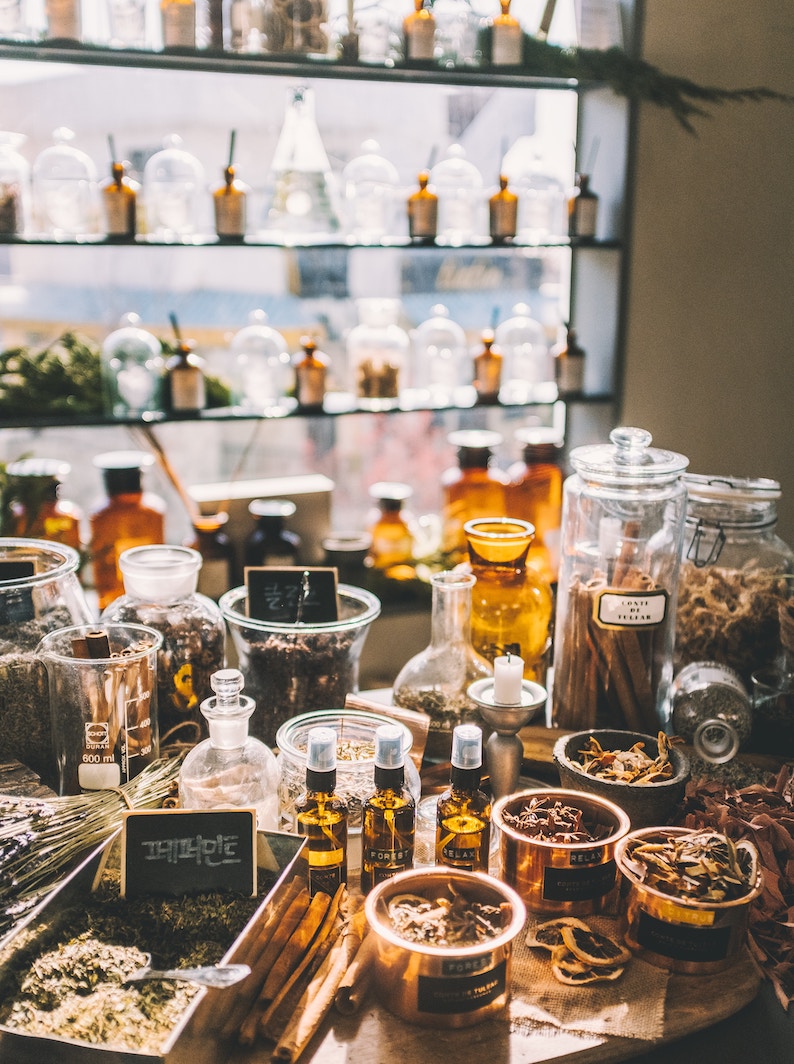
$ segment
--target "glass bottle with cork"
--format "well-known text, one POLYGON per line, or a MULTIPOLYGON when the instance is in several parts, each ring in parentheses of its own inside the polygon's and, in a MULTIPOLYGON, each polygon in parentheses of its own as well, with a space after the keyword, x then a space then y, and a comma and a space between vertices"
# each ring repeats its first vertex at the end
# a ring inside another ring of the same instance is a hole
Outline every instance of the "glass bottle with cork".
POLYGON ((201 702, 201 712, 208 722, 209 736, 187 753, 179 772, 178 787, 180 806, 185 809, 252 808, 256 810, 257 830, 274 831, 278 829, 278 790, 279 768, 275 755, 263 742, 248 734, 248 721, 255 707, 254 699, 241 694, 244 684, 242 673, 235 669, 220 669, 211 675, 210 684, 215 694, 201 702))
POLYGON ((248 510, 257 523, 246 539, 244 547, 244 566, 293 566, 297 563, 302 540, 297 533, 285 527, 285 523, 295 515, 297 507, 293 501, 288 499, 261 499, 251 500, 248 510))
POLYGON ((471 518, 506 513, 506 488, 509 483, 508 475, 495 464, 494 451, 502 444, 503 438, 501 434, 487 430, 459 430, 448 435, 447 440, 457 451, 457 464, 449 467, 442 473, 441 482, 443 496, 442 511, 442 550, 453 564, 466 558, 467 549, 464 525, 471 518))
POLYGON ((104 214, 106 234, 109 240, 133 239, 136 234, 139 184, 126 175, 124 163, 117 158, 113 136, 108 137, 111 161, 110 178, 101 184, 100 188, 104 214))
POLYGON ((425 0, 414 0, 414 10, 403 21, 403 31, 406 60, 428 61, 434 59, 435 39, 435 20, 431 7, 425 5, 425 0))
POLYGON ((415 800, 405 786, 404 749, 404 734, 398 725, 385 724, 378 727, 375 734, 375 752, 374 771, 375 793, 364 801, 362 820, 362 854, 361 887, 366 894, 378 883, 412 867, 413 863, 415 830, 415 800))
POLYGON ((79 551, 81 546, 81 522, 83 517, 81 509, 73 502, 60 498, 60 486, 71 470, 70 464, 56 459, 40 458, 28 458, 9 463, 6 470, 9 480, 7 489, 11 504, 13 535, 22 537, 59 542, 79 551))
POLYGON ((376 505, 368 520, 368 530, 372 536, 367 560, 371 566, 378 569, 388 569, 392 566, 410 564, 413 560, 414 537, 411 526, 414 520, 403 506, 413 493, 409 485, 397 482, 377 482, 368 489, 369 496, 375 501, 376 505))
POLYGON ((216 234, 221 242, 241 242, 246 235, 248 186, 236 178, 236 172, 234 164, 234 155, 236 136, 236 130, 231 130, 228 162, 223 172, 224 183, 213 191, 213 203, 216 234))
POLYGON ((559 550, 564 472, 562 467, 563 429, 560 425, 549 426, 529 426, 516 430, 513 437, 522 447, 522 456, 507 469, 510 482, 507 491, 508 514, 528 522, 535 528, 535 535, 526 563, 539 572, 552 587, 556 586, 559 563, 559 550))
POLYGON ((296 391, 298 406, 305 411, 322 411, 323 401, 326 393, 327 379, 331 363, 329 357, 319 349, 317 343, 312 337, 307 336, 301 339, 302 352, 295 361, 296 391))
POLYGON ((92 462, 101 471, 106 495, 89 513, 90 542, 90 555, 93 567, 93 579, 101 611, 124 591, 123 582, 118 562, 122 552, 133 546, 164 543, 166 502, 153 492, 144 492, 142 485, 142 472, 155 462, 149 453, 133 451, 115 451, 97 455, 92 462))
POLYGON ((490 798, 480 788, 483 763, 482 750, 482 730, 475 724, 460 724, 453 730, 450 785, 439 797, 437 806, 436 863, 469 871, 487 872, 489 861, 491 804, 490 798))
POLYGON ((171 314, 170 319, 177 343, 176 352, 166 361, 166 387, 168 412, 172 415, 195 415, 207 406, 206 383, 203 362, 195 352, 193 342, 182 338, 175 315, 171 314))
POLYGON ((407 201, 407 208, 409 235, 412 241, 419 243, 432 243, 436 238, 438 226, 438 197, 433 189, 429 188, 430 171, 426 169, 417 174, 418 187, 409 197, 407 201))
POLYGON ((346 801, 336 793, 337 755, 337 734, 331 727, 311 728, 308 735, 306 769, 306 791, 295 801, 297 833, 307 837, 307 844, 301 852, 300 862, 304 867, 310 895, 322 891, 333 897, 338 889, 347 879, 347 845, 348 811, 346 801))

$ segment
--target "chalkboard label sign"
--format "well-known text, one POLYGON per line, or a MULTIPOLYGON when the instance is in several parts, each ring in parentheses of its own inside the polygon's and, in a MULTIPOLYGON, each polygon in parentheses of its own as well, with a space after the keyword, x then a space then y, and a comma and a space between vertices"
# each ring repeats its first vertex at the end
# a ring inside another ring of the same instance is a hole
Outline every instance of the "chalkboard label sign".
POLYGON ((121 896, 161 895, 176 896, 217 891, 232 892, 253 896, 256 892, 256 813, 254 809, 237 809, 202 811, 170 809, 131 811, 124 812, 122 830, 121 896))
POLYGON ((245 582, 247 590, 248 616, 262 621, 284 624, 304 623, 309 624, 334 622, 338 620, 337 571, 334 567, 264 567, 245 568, 245 582))
MULTIPOLYGON (((0 602, 0 624, 5 625, 25 623, 35 618, 35 610, 31 586, 24 585, 8 586, 0 602)), ((35 572, 35 566, 33 560, 19 560, 5 559, 0 561, 0 582, 21 581, 33 576, 35 572)))

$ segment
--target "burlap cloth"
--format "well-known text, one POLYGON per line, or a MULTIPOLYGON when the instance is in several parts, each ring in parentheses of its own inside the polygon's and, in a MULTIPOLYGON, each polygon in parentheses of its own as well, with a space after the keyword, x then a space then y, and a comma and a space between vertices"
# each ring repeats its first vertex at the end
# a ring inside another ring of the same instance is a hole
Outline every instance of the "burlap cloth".
MULTIPOLYGON (((660 1039, 663 1035, 668 972, 634 957, 626 964, 624 974, 613 982, 601 982, 579 986, 567 986, 553 978, 549 951, 526 946, 526 938, 535 926, 549 918, 529 915, 523 934, 514 941, 512 969, 512 996, 509 1006, 509 1015, 512 1029, 529 1033, 537 1029, 538 1022, 565 1030, 646 1040, 660 1039)), ((617 919, 603 916, 589 916, 582 918, 593 928, 621 941, 617 919)))

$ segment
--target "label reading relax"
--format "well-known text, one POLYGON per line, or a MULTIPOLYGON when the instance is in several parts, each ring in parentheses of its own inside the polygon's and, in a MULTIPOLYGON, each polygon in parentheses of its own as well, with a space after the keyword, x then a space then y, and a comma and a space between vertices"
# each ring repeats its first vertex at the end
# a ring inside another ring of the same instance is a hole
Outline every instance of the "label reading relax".
POLYGON ((473 1012, 491 1003, 506 992, 506 962, 502 961, 494 967, 472 975, 444 978, 424 976, 419 975, 418 982, 417 1007, 419 1012, 434 1014, 447 1014, 473 1012))
POLYGON ((549 867, 544 870, 543 899, 557 901, 577 901, 594 899, 606 895, 616 884, 616 865, 612 859, 603 864, 591 867, 563 868, 553 868, 549 867))
POLYGON ((692 925, 675 925, 662 921, 646 912, 640 911, 637 926, 636 938, 640 946, 660 955, 678 960, 699 962, 720 961, 727 957, 730 945, 731 930, 730 926, 720 927, 700 927, 692 925))
POLYGON ((594 619, 600 627, 610 629, 654 628, 664 622, 667 610, 668 594, 663 588, 655 591, 619 592, 607 590, 598 595, 594 603, 594 619))

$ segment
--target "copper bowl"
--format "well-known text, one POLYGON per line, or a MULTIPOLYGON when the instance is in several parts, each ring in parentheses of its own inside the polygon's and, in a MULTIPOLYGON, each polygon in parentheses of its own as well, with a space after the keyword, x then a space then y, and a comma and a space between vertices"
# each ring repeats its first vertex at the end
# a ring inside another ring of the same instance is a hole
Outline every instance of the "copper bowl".
POLYGON ((651 783, 631 783, 605 779, 585 772, 578 755, 592 735, 604 751, 626 751, 639 742, 644 743, 644 752, 653 759, 658 755, 658 736, 623 730, 595 729, 562 736, 555 742, 553 758, 558 770, 562 786, 573 790, 586 792, 608 800, 622 808, 629 816, 632 829, 666 824, 670 815, 683 798, 690 773, 689 760, 681 750, 674 746, 668 751, 673 773, 669 779, 651 783))
POLYGON ((657 827, 633 831, 621 840, 616 847, 616 861, 626 883, 621 916, 622 928, 626 944, 646 961, 673 972, 691 975, 705 975, 725 970, 736 961, 745 944, 751 904, 762 890, 762 874, 759 869, 755 882, 742 898, 722 902, 700 901, 677 898, 643 882, 627 857, 627 848, 636 841, 653 843, 691 833, 691 829, 674 827, 657 827))
POLYGON ((389 1011, 414 1024, 436 1028, 460 1028, 472 1026, 504 1010, 509 997, 511 973, 512 943, 524 926, 527 911, 522 901, 510 887, 481 872, 470 872, 440 866, 432 869, 406 871, 378 884, 365 899, 365 914, 377 944, 374 977, 374 984, 380 1000, 389 1011), (388 902, 397 895, 411 893, 432 899, 449 893, 450 889, 470 900, 497 906, 508 905, 508 921, 499 935, 474 945, 453 947, 407 940, 393 930, 388 914, 388 902))
POLYGON ((615 804, 596 796, 565 789, 547 788, 525 791, 503 797, 496 802, 492 811, 492 820, 498 831, 499 878, 515 889, 531 911, 577 916, 617 910, 619 876, 614 857, 616 843, 630 831, 630 822, 626 813, 615 804), (518 814, 532 799, 546 797, 582 811, 585 825, 591 833, 603 835, 595 842, 559 842, 545 841, 515 829, 504 821, 505 813, 518 814))

